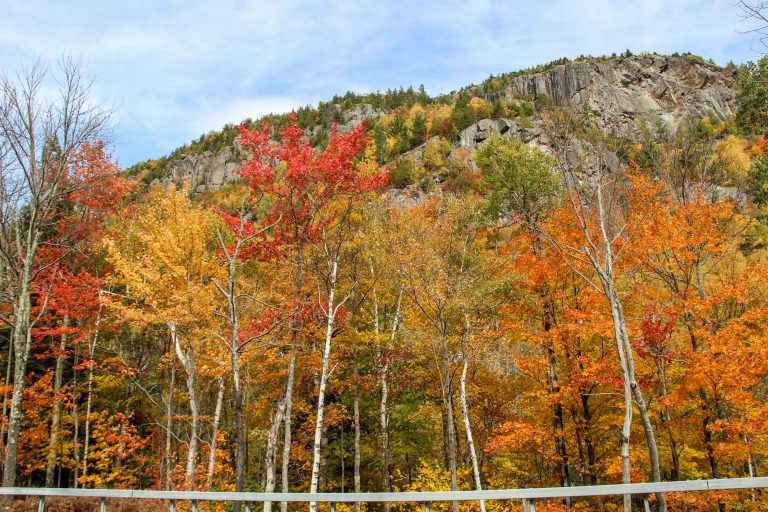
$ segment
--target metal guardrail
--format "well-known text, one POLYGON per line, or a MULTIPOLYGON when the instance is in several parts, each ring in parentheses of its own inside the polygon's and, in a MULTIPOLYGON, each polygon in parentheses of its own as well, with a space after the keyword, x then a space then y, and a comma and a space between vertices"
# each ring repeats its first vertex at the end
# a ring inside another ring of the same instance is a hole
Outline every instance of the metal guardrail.
POLYGON ((134 490, 0 487, 0 495, 39 497, 38 512, 45 512, 45 497, 83 497, 100 498, 101 512, 107 512, 107 499, 136 499, 167 500, 172 512, 177 501, 190 501, 192 511, 197 512, 198 501, 219 502, 240 502, 244 504, 246 512, 250 512, 250 505, 258 502, 331 503, 331 511, 335 512, 335 503, 423 503, 427 512, 431 502, 464 502, 494 500, 522 500, 525 509, 534 512, 536 500, 542 499, 608 496, 632 494, 644 496, 647 510, 647 496, 656 493, 751 489, 768 488, 768 477, 717 479, 586 486, 468 491, 398 492, 352 493, 274 493, 134 490))

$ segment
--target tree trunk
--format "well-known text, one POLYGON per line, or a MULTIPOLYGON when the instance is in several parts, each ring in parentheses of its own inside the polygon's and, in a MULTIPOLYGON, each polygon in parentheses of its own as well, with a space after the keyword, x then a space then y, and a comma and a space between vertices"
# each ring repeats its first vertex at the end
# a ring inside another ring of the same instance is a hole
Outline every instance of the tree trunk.
POLYGON ((166 407, 166 433, 165 440, 166 490, 170 490, 172 486, 172 456, 171 458, 172 442, 173 414, 173 401, 175 384, 176 370, 175 363, 172 359, 170 370, 170 382, 168 395, 168 399, 166 407))
POLYGON ((187 376, 186 382, 189 394, 189 399, 191 418, 190 437, 187 461, 185 472, 185 481, 188 489, 192 489, 195 484, 195 476, 197 464, 198 444, 198 420, 199 416, 197 398, 194 391, 195 381, 194 374, 187 376))
POLYGON ((91 350, 90 356, 87 387, 86 408, 84 431, 83 471, 83 477, 87 476, 88 472, 88 462, 90 443, 90 421, 92 406, 94 368, 93 351, 91 350))
MULTIPOLYGON (((624 418, 623 422, 620 442, 621 448, 622 470, 622 482, 625 484, 631 483, 630 440, 633 411, 631 379, 629 373, 623 344, 621 340, 618 323, 614 321, 617 349, 622 370, 623 391, 624 403, 624 418)), ((631 495, 625 494, 623 497, 623 502, 624 512, 631 512, 631 495)), ((614 313, 615 309, 613 302, 611 304, 611 312, 614 313)))
MULTIPOLYGON (((357 346, 356 343, 353 348, 353 404, 354 426, 354 472, 353 476, 354 482, 354 493, 361 493, 361 483, 360 466, 361 462, 360 443, 361 431, 360 427, 359 386, 359 373, 358 364, 359 366, 357 346)), ((360 502, 355 502, 355 512, 360 512, 361 505, 360 502)), ((343 459, 343 449, 342 451, 342 461, 343 459)))
MULTIPOLYGON (((568 487, 572 484, 570 475, 570 471, 565 439, 562 401, 559 396, 560 388, 558 379, 556 355, 554 349, 550 343, 546 347, 549 366, 549 373, 548 378, 550 386, 550 394, 558 397, 553 402, 553 426, 555 433, 555 446, 559 461, 561 486, 568 487)), ((566 507, 570 508, 571 504, 571 497, 565 497, 566 507)))
MULTIPOLYGON (((280 428, 283 424, 283 419, 285 411, 285 401, 281 399, 278 405, 272 421, 268 436, 266 454, 266 462, 265 493, 272 493, 275 489, 276 473, 275 475, 277 449, 278 439, 280 428)), ((264 502, 263 507, 263 512, 271 512, 272 508, 272 502, 264 502)))
MULTIPOLYGON (((602 187, 598 180, 597 188, 598 218, 604 253, 602 257, 593 253, 589 255, 593 266, 597 272, 610 307, 616 342, 623 373, 625 401, 625 417, 622 432, 622 462, 624 479, 629 481, 629 439, 632 415, 632 398, 634 397, 645 433, 653 482, 661 481, 658 451, 652 425, 642 391, 636 382, 634 360, 622 305, 615 286, 613 267, 614 256, 606 224, 606 214, 604 209, 602 187)), ((659 512, 666 512, 667 508, 664 493, 656 493, 659 512)), ((625 495, 624 508, 628 512, 631 507, 629 497, 625 495)), ((588 228, 584 226, 585 232, 589 238, 588 228)))
MULTIPOLYGON (((460 384, 460 400, 464 423, 468 449, 470 456, 472 465, 475 487, 477 491, 481 491, 482 487, 478 459, 476 452, 470 419, 466 388, 466 381, 469 357, 465 352, 460 384)), ((484 500, 480 500, 480 508, 481 512, 485 512, 485 505, 484 500)))
MULTIPOLYGON (((453 410, 452 381, 452 377, 450 369, 450 356, 447 341, 443 336, 443 361, 442 390, 444 407, 446 415, 447 458, 451 479, 451 490, 454 491, 458 490, 457 477, 457 458, 456 451, 455 422, 453 410)), ((453 508, 458 511, 458 501, 453 501, 453 508)))
MULTIPOLYGON (((235 414, 236 445, 235 462, 236 492, 242 492, 244 486, 245 472, 245 450, 246 440, 244 424, 244 407, 239 356, 239 347, 237 347, 237 341, 233 340, 234 345, 231 348, 231 354, 233 385, 233 394, 235 414)), ((240 507, 240 503, 236 502, 234 506, 235 512, 239 512, 240 507)))
MULTIPOLYGON (((666 404, 663 408, 663 416, 670 445, 671 457, 673 467, 672 467, 670 475, 670 480, 679 480, 680 471, 678 450, 671 426, 671 414, 668 406, 666 404)), ((664 363, 661 357, 657 357, 657 368, 661 386, 661 396, 665 399, 668 395, 668 391, 666 381, 666 375, 664 363)))
MULTIPOLYGON (((379 411, 380 415, 381 444, 382 452, 382 482, 383 492, 390 492, 389 458, 389 411, 388 407, 389 389, 388 385, 389 371, 389 357, 388 352, 389 348, 393 347, 398 328, 400 317, 403 290, 401 287, 398 297, 389 338, 389 343, 380 348, 381 370, 379 378, 380 382, 381 398, 379 411)), ((379 331, 378 304, 375 302, 375 327, 377 336, 379 331)), ((384 503, 385 511, 388 512, 390 507, 390 503, 384 503)))
POLYGON ((73 428, 73 458, 74 462, 73 475, 73 487, 78 489, 78 481, 80 464, 79 429, 79 411, 78 404, 79 400, 78 383, 78 372, 76 369, 79 365, 79 352, 75 344, 73 359, 73 380, 72 384, 73 394, 72 406, 73 428))
POLYGON ((584 418, 584 425, 583 429, 584 433, 584 442, 587 452, 587 472, 590 481, 590 485, 597 485, 597 471, 596 466, 597 460, 595 448, 593 443, 592 428, 591 422, 592 418, 592 412, 589 406, 589 402, 590 394, 582 392, 580 393, 582 408, 582 414, 584 418))
POLYGON ((68 336, 66 329, 68 329, 70 320, 69 315, 65 315, 63 321, 63 326, 65 332, 61 334, 59 348, 56 358, 54 377, 54 403, 51 428, 47 458, 45 487, 53 487, 55 472, 61 446, 59 435, 62 411, 62 401, 60 396, 61 392, 62 384, 64 360, 64 355, 67 346, 68 336))
MULTIPOLYGON (((89 346, 89 365, 87 389, 86 408, 84 431, 83 471, 83 477, 87 476, 90 441, 90 419, 92 407, 92 403, 95 360, 95 352, 100 331, 102 304, 100 300, 100 302, 95 323, 95 331, 89 346)), ((98 297, 101 299, 101 295, 98 297)))
MULTIPOLYGON (((649 455, 649 460, 651 468, 651 477, 653 482, 661 482, 661 475, 658 449, 652 424, 649 413, 642 391, 637 382, 635 376, 635 372, 634 359, 621 303, 616 296, 614 291, 614 297, 616 300, 616 310, 620 321, 619 325, 624 346, 626 353, 626 359, 628 375, 630 379, 630 385, 633 397, 638 408, 639 415, 644 429, 649 455)), ((666 512, 667 509, 666 500, 663 493, 656 493, 659 512, 666 512)))
MULTIPOLYGON (((6 388, 3 393, 2 417, 0 427, 0 441, 4 441, 8 419, 8 393, 7 389, 11 384, 11 374, 13 354, 13 336, 9 339, 6 366, 5 386, 6 388)), ((4 463, 5 446, 3 446, 2 459, 4 463)))
MULTIPOLYGON (((559 464, 559 478, 562 487, 568 487, 572 485, 565 438, 562 401, 559 396, 560 390, 557 368, 557 360, 553 342, 547 341, 545 346, 549 367, 547 378, 550 395, 558 397, 552 401, 553 423, 555 447, 559 464)), ((539 292, 543 315, 542 322, 544 332, 550 332, 556 320, 553 305, 546 288, 541 288, 539 292)), ((538 258, 542 258, 541 237, 539 232, 532 228, 536 236, 533 245, 533 254, 538 258)), ((567 507, 571 507, 572 498, 567 496, 564 500, 567 507)), ((535 226, 535 221, 529 220, 530 226, 535 226)))
MULTIPOLYGON (((289 359, 289 364, 284 397, 285 405, 284 428, 284 440, 282 457, 281 476, 281 492, 289 492, 289 470, 291 446, 292 414, 292 393, 294 384, 297 347, 298 326, 295 326, 292 335, 289 359)), ((287 512, 287 502, 281 502, 281 512, 287 512)))
POLYGON ((220 376, 218 384, 218 390, 216 404, 213 418, 212 433, 209 458, 207 477, 206 487, 209 491, 212 487, 214 475, 215 467, 217 444, 217 438, 225 389, 224 378, 220 376))
MULTIPOLYGON (((292 414, 292 393, 294 384, 298 337, 298 320, 294 319, 291 323, 292 330, 288 372, 284 397, 285 405, 285 418, 284 441, 282 458, 281 479, 281 492, 289 492, 289 470, 291 446, 292 414)), ((300 240, 300 235, 296 226, 294 233, 297 244, 297 271, 294 295, 295 303, 295 307, 299 307, 301 300, 303 262, 303 244, 300 240)), ((288 502, 281 502, 281 512, 287 512, 288 502)))
MULTIPOLYGON (((322 366, 318 397, 316 422, 313 449, 313 458, 310 488, 310 493, 314 493, 318 492, 318 485, 319 479, 322 435, 324 423, 324 404, 329 371, 330 354, 332 345, 332 337, 336 308, 334 300, 337 277, 338 263, 335 259, 332 264, 327 309, 327 326, 322 361, 322 366)), ((310 512, 317 512, 317 502, 310 502, 310 512)))
POLYGON ((185 352, 182 347, 176 325, 172 321, 168 325, 174 345, 177 357, 184 368, 187 376, 186 383, 191 418, 190 435, 186 465, 185 470, 185 484, 188 490, 193 489, 197 463, 198 441, 198 421, 199 415, 198 404, 195 386, 196 376, 196 372, 193 347, 191 342, 189 342, 188 348, 185 352))
POLYGON ((25 388, 25 379, 31 344, 30 305, 30 292, 29 285, 31 280, 30 269, 33 261, 28 261, 24 266, 23 274, 20 279, 20 288, 14 307, 14 319, 13 338, 15 359, 14 364, 14 377, 6 451, 3 475, 3 487, 15 486, 16 481, 18 450, 18 440, 21 426, 23 393, 25 388))

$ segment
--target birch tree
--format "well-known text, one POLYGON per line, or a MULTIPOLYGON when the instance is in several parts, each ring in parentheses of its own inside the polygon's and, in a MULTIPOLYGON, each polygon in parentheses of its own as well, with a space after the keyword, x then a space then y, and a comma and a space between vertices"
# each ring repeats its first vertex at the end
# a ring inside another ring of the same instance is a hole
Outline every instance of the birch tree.
POLYGON ((94 104, 88 81, 84 79, 78 63, 70 59, 62 59, 57 71, 52 73, 39 61, 12 77, 5 74, 0 77, 0 255, 8 281, 7 289, 13 305, 12 340, 14 351, 13 390, 11 399, 7 446, 4 463, 3 486, 15 485, 22 404, 33 328, 47 307, 38 301, 33 282, 52 263, 39 261, 38 251, 46 242, 46 231, 53 221, 52 213, 71 190, 68 176, 75 154, 82 145, 104 135, 110 111, 94 104), (42 94, 50 79, 57 81, 53 96, 42 94), (36 316, 31 315, 33 304, 38 306, 36 316))
MULTIPOLYGON (((281 220, 281 216, 266 225, 260 225, 253 219, 254 211, 264 195, 254 197, 249 194, 242 198, 239 208, 233 215, 220 210, 216 211, 226 224, 226 230, 217 229, 217 237, 226 268, 226 278, 221 281, 214 279, 213 283, 226 303, 226 311, 223 315, 228 326, 228 336, 220 336, 230 355, 235 415, 235 489, 238 493, 243 490, 245 475, 245 443, 243 388, 241 369, 241 356, 254 342, 269 334, 281 322, 268 318, 255 331, 242 328, 243 315, 248 305, 243 302, 254 303, 254 295, 243 290, 241 284, 241 268, 244 262, 256 257, 260 251, 259 243, 265 243, 265 234, 281 220)), ((267 467, 267 492, 274 492, 274 460, 273 449, 276 441, 272 435, 269 440, 267 467)), ((239 510, 241 503, 235 503, 235 510, 239 510)), ((265 506, 271 509, 271 503, 267 502, 265 506)))
POLYGON ((212 280, 220 270, 214 250, 212 216, 201 207, 192 205, 188 198, 188 188, 164 190, 160 187, 153 187, 146 201, 133 216, 114 226, 104 241, 109 260, 114 267, 113 283, 125 286, 127 292, 124 300, 114 305, 117 314, 125 321, 134 326, 152 324, 166 326, 171 342, 171 348, 186 374, 187 399, 190 413, 190 425, 185 473, 186 487, 193 488, 198 459, 199 429, 198 366, 205 355, 204 345, 209 344, 215 291, 212 280))
MULTIPOLYGON (((559 167, 567 188, 567 208, 563 210, 564 217, 555 221, 575 228, 578 238, 567 240, 555 237, 545 228, 543 232, 573 270, 593 288, 605 297, 611 314, 614 339, 622 373, 624 414, 621 436, 622 477, 625 484, 631 482, 630 439, 634 405, 637 407, 645 435, 653 481, 661 481, 661 475, 658 448, 645 396, 636 379, 634 355, 630 340, 623 304, 618 285, 617 265, 623 251, 631 241, 632 230, 627 221, 626 202, 623 194, 621 177, 616 172, 613 154, 605 142, 596 137, 591 142, 577 141, 568 134, 553 132, 559 167)), ((662 493, 656 493, 659 511, 666 511, 666 501, 662 493)), ((631 496, 624 495, 624 510, 631 511, 631 496)), ((564 119, 569 120, 567 112, 564 119)))
MULTIPOLYGON (((275 240, 275 256, 287 257, 292 264, 294 275, 294 302, 288 309, 294 311, 290 322, 291 338, 287 375, 283 400, 285 426, 283 440, 282 477, 282 492, 289 491, 288 467, 290 460, 292 420, 292 402, 297 346, 300 329, 299 314, 304 302, 304 277, 308 246, 315 246, 329 264, 322 273, 327 293, 327 302, 323 310, 328 323, 323 360, 330 351, 330 340, 338 306, 335 292, 337 283, 340 252, 327 240, 320 238, 320 233, 336 220, 333 204, 341 199, 353 197, 374 189, 384 181, 381 174, 363 175, 355 162, 362 154, 369 141, 364 123, 343 136, 334 127, 326 148, 320 152, 311 146, 292 115, 289 126, 280 133, 280 143, 271 143, 271 128, 265 125, 258 129, 242 130, 238 141, 253 154, 240 171, 256 195, 264 194, 272 199, 272 209, 265 221, 275 223, 272 235, 275 240)), ((322 413, 319 412, 317 424, 322 428, 322 413)), ((287 511, 287 503, 283 502, 280 507, 283 512, 287 511)), ((314 482, 315 467, 319 462, 319 454, 312 471, 314 482)), ((318 439, 313 453, 319 449, 318 439)), ((322 400, 317 407, 323 408, 322 400)))

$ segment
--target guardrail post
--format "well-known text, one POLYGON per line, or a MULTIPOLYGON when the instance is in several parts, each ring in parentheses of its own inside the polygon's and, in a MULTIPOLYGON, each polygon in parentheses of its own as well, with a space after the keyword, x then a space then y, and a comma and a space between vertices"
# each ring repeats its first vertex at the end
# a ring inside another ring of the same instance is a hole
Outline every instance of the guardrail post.
POLYGON ((196 499, 191 501, 191 512, 198 512, 198 502, 196 499))
POLYGON ((651 512, 649 502, 649 495, 647 494, 643 494, 643 499, 644 511, 647 512, 651 512))
POLYGON ((106 498, 102 497, 100 501, 100 512, 105 512, 107 511, 106 498))
POLYGON ((38 512, 44 512, 45 508, 45 500, 44 496, 39 496, 38 503, 38 512))
POLYGON ((523 501, 523 512, 535 512, 535 500, 533 499, 524 498, 523 501))
POLYGON ((332 512, 336 512, 336 502, 330 502, 330 511, 332 512))
POLYGON ((175 512, 176 510, 176 503, 175 499, 170 499, 169 502, 169 512, 175 512))
POLYGON ((430 512, 431 503, 429 502, 425 502, 424 504, 424 508, 425 512, 430 512))
POLYGON ((250 502, 246 502, 245 505, 245 512, 251 512, 250 502))

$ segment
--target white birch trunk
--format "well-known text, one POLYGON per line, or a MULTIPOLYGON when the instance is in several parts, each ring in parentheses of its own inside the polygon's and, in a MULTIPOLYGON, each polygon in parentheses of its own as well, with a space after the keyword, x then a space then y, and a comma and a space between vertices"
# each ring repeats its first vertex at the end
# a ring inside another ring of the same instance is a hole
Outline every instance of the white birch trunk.
POLYGON ((171 361, 171 372, 167 406, 166 407, 166 426, 165 449, 165 454, 166 490, 170 490, 172 485, 172 461, 171 457, 172 443, 173 413, 173 403, 176 371, 175 362, 171 361))
MULTIPOLYGON (((90 418, 92 407, 92 398, 95 358, 95 351, 97 346, 100 330, 102 303, 100 302, 95 322, 95 331, 89 343, 89 363, 86 404, 86 408, 84 430, 83 472, 83 477, 87 476, 88 466, 88 460, 90 444, 90 418)), ((101 302, 101 292, 99 292, 99 298, 101 302)))
MULTIPOLYGON (((597 255, 591 256, 592 263, 597 271, 606 297, 610 306, 616 342, 623 373, 625 402, 625 418, 622 433, 622 463, 623 479, 629 484, 629 438, 631 427, 633 396, 638 408, 646 437, 653 482, 661 481, 658 450, 652 425, 642 391, 636 381, 633 355, 622 306, 615 285, 613 270, 614 256, 606 224, 606 216, 604 208, 602 186, 598 180, 597 189, 598 211, 598 218, 604 253, 602 266, 598 261, 597 255), (624 443, 626 443, 626 455, 624 451, 624 443)), ((663 493, 656 493, 659 512, 666 512, 667 508, 666 501, 663 493)), ((631 507, 627 495, 624 499, 624 508, 631 507)))
MULTIPOLYGON (((314 493, 318 492, 318 487, 320 467, 322 435, 324 423, 324 403, 328 378, 330 354, 332 345, 332 338, 334 322, 336 311, 334 302, 338 267, 338 263, 335 259, 332 264, 327 310, 327 326, 322 361, 322 366, 318 397, 317 413, 313 449, 313 458, 310 489, 310 493, 314 493)), ((317 512, 317 502, 310 502, 310 512, 317 512)))
POLYGON ((193 349, 190 343, 187 351, 183 350, 177 330, 177 326, 173 322, 169 322, 168 326, 170 330, 175 349, 176 355, 183 366, 187 375, 186 382, 191 419, 189 444, 185 472, 185 482, 187 489, 192 489, 194 485, 194 480, 196 471, 198 447, 198 420, 199 416, 197 396, 195 388, 196 372, 193 349))
POLYGON ((31 347, 30 296, 30 289, 32 258, 28 257, 29 261, 25 262, 17 300, 14 304, 14 325, 12 341, 14 345, 14 378, 11 399, 10 415, 3 474, 3 486, 8 487, 14 486, 16 482, 18 447, 18 440, 21 426, 23 393, 25 388, 26 371, 31 347))
MULTIPOLYGON (((46 487, 54 487, 54 482, 55 470, 59 453, 61 446, 59 435, 62 411, 62 401, 60 395, 62 386, 64 359, 64 353, 67 346, 68 336, 65 331, 60 337, 59 352, 57 355, 54 376, 54 403, 50 436, 47 456, 46 479, 45 483, 46 487)), ((64 315, 63 324, 64 329, 69 328, 69 315, 64 315)))
MULTIPOLYGON (((271 493, 275 491, 276 477, 276 460, 278 439, 280 428, 283 424, 285 409, 285 401, 281 399, 276 411, 272 419, 272 423, 269 431, 266 454, 266 462, 265 493, 271 493)), ((272 512, 272 502, 263 502, 263 512, 272 512)))
POLYGON ((225 390, 225 385, 223 377, 219 377, 217 399, 213 418, 212 433, 208 466, 206 487, 209 491, 212 487, 215 468, 217 444, 217 438, 225 390))
MULTIPOLYGON (((474 440, 470 420, 469 409, 468 405, 466 387, 466 381, 469 357, 465 353, 460 383, 460 401, 465 427, 466 439, 472 465, 474 482, 476 490, 481 491, 482 487, 478 459, 476 452, 474 440)), ((480 508, 481 512, 485 512, 485 505, 484 500, 480 500, 480 508)))

